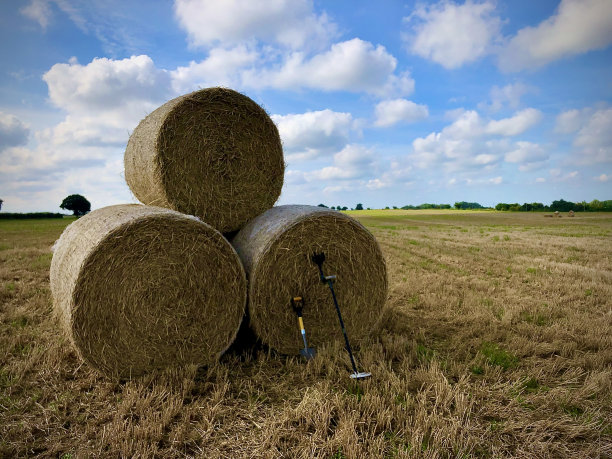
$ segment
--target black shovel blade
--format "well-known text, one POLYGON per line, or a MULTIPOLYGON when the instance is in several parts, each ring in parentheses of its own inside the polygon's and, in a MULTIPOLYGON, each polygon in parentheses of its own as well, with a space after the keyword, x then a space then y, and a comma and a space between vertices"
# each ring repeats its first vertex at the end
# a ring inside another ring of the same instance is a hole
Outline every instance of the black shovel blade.
POLYGON ((299 354, 306 358, 306 360, 310 360, 314 358, 316 356, 316 352, 315 348, 303 348, 305 349, 300 349, 299 354))

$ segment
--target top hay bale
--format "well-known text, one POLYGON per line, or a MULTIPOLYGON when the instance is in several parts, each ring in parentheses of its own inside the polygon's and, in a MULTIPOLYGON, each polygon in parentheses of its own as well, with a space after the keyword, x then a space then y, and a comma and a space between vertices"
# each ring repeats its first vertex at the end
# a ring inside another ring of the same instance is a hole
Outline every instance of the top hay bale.
POLYGON ((56 244, 51 266, 50 279, 55 309, 65 330, 80 356, 92 366, 110 377, 129 378, 157 369, 195 364, 206 364, 216 360, 234 340, 245 311, 246 301, 246 276, 236 252, 220 233, 201 221, 167 209, 137 205, 116 205, 97 210, 77 220, 66 229, 56 244))
POLYGON ((199 217, 223 233, 237 230, 254 217, 272 206, 279 197, 283 183, 284 165, 282 147, 277 128, 264 110, 250 98, 230 89, 216 87, 200 90, 171 100, 154 111, 141 121, 130 137, 124 157, 126 181, 134 194, 143 204, 165 207, 199 217))
POLYGON ((317 265, 310 259, 314 252, 324 252, 326 256, 323 268, 326 275, 338 275, 334 287, 349 337, 356 345, 370 332, 380 317, 387 295, 386 264, 376 240, 359 222, 337 211, 304 205, 276 206, 252 220, 231 241, 242 260, 249 279, 248 292, 248 307, 251 326, 264 343, 284 354, 296 354, 303 345, 291 302, 292 297, 301 296, 304 300, 304 322, 307 332, 309 345, 316 347, 342 337, 331 294, 327 285, 321 282, 317 265))

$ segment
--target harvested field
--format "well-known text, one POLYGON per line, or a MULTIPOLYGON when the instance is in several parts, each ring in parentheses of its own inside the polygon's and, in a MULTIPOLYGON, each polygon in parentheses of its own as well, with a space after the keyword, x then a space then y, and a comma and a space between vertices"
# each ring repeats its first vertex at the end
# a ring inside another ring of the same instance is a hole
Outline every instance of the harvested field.
POLYGON ((341 343, 318 347, 318 357, 307 364, 297 357, 281 357, 263 348, 233 350, 212 367, 165 373, 121 384, 106 380, 81 362, 56 331, 49 289, 50 247, 68 220, 0 221, 0 456, 105 457, 385 457, 611 457, 612 449, 612 214, 576 213, 575 218, 546 219, 542 213, 510 213, 454 211, 365 211, 352 213, 377 237, 387 262, 390 295, 380 328, 356 351, 360 364, 374 377, 357 385, 348 378, 348 360, 341 343))

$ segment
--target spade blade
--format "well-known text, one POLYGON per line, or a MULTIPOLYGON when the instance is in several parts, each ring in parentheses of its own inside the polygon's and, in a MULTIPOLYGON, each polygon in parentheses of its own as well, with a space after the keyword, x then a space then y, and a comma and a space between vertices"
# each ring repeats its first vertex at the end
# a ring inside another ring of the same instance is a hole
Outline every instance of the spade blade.
POLYGON ((313 348, 303 348, 305 349, 300 349, 299 354, 306 358, 306 360, 309 360, 314 358, 316 354, 316 350, 313 348))

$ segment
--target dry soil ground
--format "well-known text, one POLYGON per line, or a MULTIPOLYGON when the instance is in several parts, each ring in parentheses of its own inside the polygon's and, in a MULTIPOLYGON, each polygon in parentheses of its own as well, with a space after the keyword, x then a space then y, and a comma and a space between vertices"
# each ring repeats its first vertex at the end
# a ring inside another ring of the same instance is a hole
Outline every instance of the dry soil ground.
POLYGON ((347 358, 341 344, 319 349, 317 358, 306 364, 297 357, 281 357, 261 347, 236 347, 215 367, 168 372, 124 383, 108 382, 79 361, 53 319, 48 277, 52 244, 67 224, 66 220, 0 221, 0 457, 36 456, 69 458, 84 457, 336 457, 612 457, 612 214, 579 214, 574 218, 547 218, 541 213, 518 213, 427 211, 368 211, 354 213, 379 239, 388 264, 390 287, 387 309, 369 341, 356 352, 362 367, 374 375, 371 379, 356 385, 348 378, 347 358))

